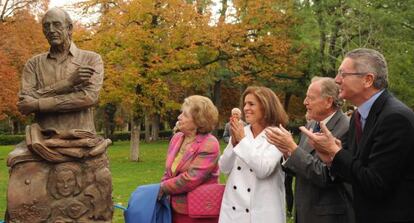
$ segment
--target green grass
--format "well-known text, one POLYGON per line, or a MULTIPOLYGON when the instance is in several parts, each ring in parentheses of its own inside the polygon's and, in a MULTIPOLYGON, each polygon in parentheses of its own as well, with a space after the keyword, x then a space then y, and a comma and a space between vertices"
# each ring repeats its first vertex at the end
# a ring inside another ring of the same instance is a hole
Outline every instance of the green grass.
MULTIPOLYGON (((110 166, 113 182, 113 201, 123 206, 127 206, 128 200, 131 194, 137 186, 152 183, 158 183, 162 177, 168 143, 167 141, 161 141, 150 143, 141 143, 140 148, 140 162, 129 162, 129 141, 119 141, 112 145, 109 149, 110 166)), ((8 170, 6 166, 6 161, 8 153, 13 149, 13 146, 0 146, 0 159, 3 165, 0 165, 0 219, 2 219, 4 215, 6 207, 6 198, 8 179, 8 170)), ((123 212, 119 209, 115 209, 113 221, 115 223, 123 223, 123 212)), ((225 183, 225 177, 221 176, 220 181, 225 183)), ((224 149, 225 145, 221 143, 221 148, 224 149)))
POLYGON ((11 151, 13 147, 11 146, 0 146, 0 163, 1 161, 0 170, 0 219, 4 219, 3 218, 6 208, 6 195, 7 191, 8 175, 8 169, 6 165, 7 154, 11 151))
MULTIPOLYGON (((164 172, 165 159, 168 143, 167 141, 162 141, 151 143, 141 143, 140 150, 140 162, 131 162, 129 159, 129 144, 128 140, 123 142, 117 142, 109 148, 110 165, 113 181, 113 201, 123 206, 127 206, 128 200, 131 194, 137 186, 147 184, 159 182, 164 172)), ((119 223, 123 222, 123 214, 121 210, 115 209, 113 221, 115 223, 119 223)))

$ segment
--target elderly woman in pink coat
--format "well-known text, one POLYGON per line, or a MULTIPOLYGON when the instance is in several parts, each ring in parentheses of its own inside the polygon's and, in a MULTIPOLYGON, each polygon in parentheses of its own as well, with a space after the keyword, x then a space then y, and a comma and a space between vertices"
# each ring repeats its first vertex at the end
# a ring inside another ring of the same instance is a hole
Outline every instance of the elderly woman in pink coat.
POLYGON ((218 121, 218 112, 211 100, 206 97, 197 95, 193 95, 185 99, 182 105, 182 111, 178 118, 178 126, 179 130, 172 138, 169 145, 166 161, 166 168, 165 173, 162 179, 160 193, 170 195, 171 199, 172 213, 173 223, 193 223, 218 222, 217 218, 201 219, 192 218, 188 216, 187 193, 204 184, 211 184, 218 183, 218 168, 219 146, 218 140, 210 132, 215 128, 218 121))

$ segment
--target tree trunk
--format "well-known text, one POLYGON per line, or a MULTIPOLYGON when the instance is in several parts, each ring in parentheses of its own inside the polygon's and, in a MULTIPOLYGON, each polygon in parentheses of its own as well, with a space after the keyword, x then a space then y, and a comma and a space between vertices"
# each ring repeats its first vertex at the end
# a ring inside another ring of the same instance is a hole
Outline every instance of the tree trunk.
POLYGON ((105 138, 108 138, 113 139, 113 135, 115 130, 115 114, 117 110, 117 106, 111 103, 108 103, 104 105, 104 134, 105 138))
POLYGON ((223 25, 225 22, 226 16, 226 12, 228 7, 227 0, 221 0, 221 5, 222 7, 220 12, 219 23, 218 21, 219 25, 223 25))
POLYGON ((17 133, 22 133, 23 131, 24 128, 25 130, 25 125, 21 122, 20 121, 16 121, 17 123, 17 130, 18 128, 17 133))
POLYGON ((221 107, 221 82, 223 81, 219 80, 217 82, 216 80, 214 84, 213 95, 213 102, 217 108, 218 109, 222 108, 221 107))
POLYGON ((126 122, 125 122, 122 129, 123 132, 127 132, 130 131, 130 123, 126 122))
POLYGON ((337 44, 337 40, 341 37, 341 32, 343 25, 343 20, 341 16, 346 13, 345 8, 342 1, 339 1, 338 4, 337 9, 334 15, 336 19, 334 23, 334 27, 332 27, 331 40, 329 44, 329 54, 328 52, 329 58, 329 66, 326 75, 329 77, 335 77, 336 75, 336 63, 338 58, 341 54, 343 50, 341 44, 337 44))
POLYGON ((326 59, 325 50, 327 38, 326 33, 326 24, 325 24, 323 12, 324 12, 323 7, 322 1, 318 0, 314 1, 316 9, 315 14, 316 12, 317 21, 319 28, 320 39, 319 40, 319 44, 320 64, 320 68, 322 75, 322 76, 326 76, 327 71, 326 70, 326 59))
POLYGON ((150 119, 149 121, 150 117, 147 115, 145 115, 144 122, 145 128, 144 132, 145 130, 145 142, 147 142, 147 143, 151 141, 150 128, 150 119))
POLYGON ((131 131, 130 150, 130 160, 134 162, 138 162, 139 160, 139 150, 140 136, 141 126, 141 122, 139 118, 133 117, 131 120, 131 131))
POLYGON ((284 108, 287 113, 288 111, 289 105, 292 94, 291 92, 286 92, 285 95, 284 104, 284 108))
POLYGON ((10 130, 10 134, 13 134, 11 135, 15 134, 14 122, 13 121, 11 117, 8 117, 8 122, 10 130))
POLYGON ((151 137, 152 141, 157 141, 159 138, 159 133, 160 121, 160 117, 157 113, 156 116, 155 114, 151 120, 151 126, 152 124, 151 131, 151 137))

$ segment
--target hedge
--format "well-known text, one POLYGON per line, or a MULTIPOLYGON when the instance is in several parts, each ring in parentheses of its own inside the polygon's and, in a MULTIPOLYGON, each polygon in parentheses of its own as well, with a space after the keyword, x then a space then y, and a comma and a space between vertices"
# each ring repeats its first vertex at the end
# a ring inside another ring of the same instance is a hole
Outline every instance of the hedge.
MULTIPOLYGON (((115 132, 112 138, 110 139, 113 141, 125 141, 130 140, 130 132, 115 132)), ((172 131, 170 130, 164 130, 159 132, 159 138, 162 139, 167 139, 171 138, 172 134, 172 131)), ((218 138, 221 138, 223 134, 224 130, 223 129, 219 129, 215 131, 218 133, 213 132, 215 133, 212 134, 219 136, 218 138)), ((140 133, 140 138, 143 139, 145 138, 145 133, 143 132, 140 133)))
MULTIPOLYGON (((113 136, 111 138, 112 141, 126 141, 130 140, 130 132, 115 132, 113 136)), ((159 134, 159 138, 163 139, 167 139, 171 137, 172 133, 172 131, 170 130, 166 130, 164 131, 160 131, 159 134)), ((141 139, 144 139, 145 137, 145 132, 141 131, 140 136, 141 139)))
MULTIPOLYGON (((15 145, 19 143, 25 139, 25 135, 0 135, 0 145, 15 145)), ((130 140, 130 132, 115 132, 112 138, 110 139, 113 141, 126 141, 130 140)), ((301 123, 297 122, 299 123, 291 123, 288 125, 288 129, 294 134, 296 135, 300 133, 300 130, 297 128, 305 123, 301 123)), ((172 131, 170 130, 164 130, 159 132, 159 138, 162 139, 168 139, 172 136, 172 131)), ((223 134, 224 129, 217 129, 213 134, 217 136, 220 140, 221 139, 223 134)), ((145 138, 145 133, 141 132, 140 136, 141 140, 145 138)))
MULTIPOLYGON (((19 143, 25 139, 25 135, 0 135, 0 145, 15 145, 19 143)), ((112 138, 110 139, 113 141, 126 141, 130 140, 130 132, 115 132, 112 138)), ((158 136, 162 139, 168 139, 172 136, 172 132, 173 131, 170 130, 166 131, 160 131, 158 136)), ((145 133, 141 132, 140 136, 142 140, 143 139, 145 138, 145 133)))
POLYGON ((19 143, 25 139, 25 135, 0 135, 0 145, 14 145, 19 143))

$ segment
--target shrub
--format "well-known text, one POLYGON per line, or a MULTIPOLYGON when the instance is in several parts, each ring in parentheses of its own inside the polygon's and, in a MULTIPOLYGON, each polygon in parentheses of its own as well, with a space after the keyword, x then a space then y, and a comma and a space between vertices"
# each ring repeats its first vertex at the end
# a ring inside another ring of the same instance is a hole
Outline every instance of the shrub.
MULTIPOLYGON (((130 132, 115 132, 113 136, 112 135, 111 140, 115 142, 116 141, 129 141, 131 136, 130 132)), ((159 132, 159 138, 162 139, 167 139, 171 138, 172 134, 172 130, 164 130, 159 132)), ((145 137, 145 132, 143 131, 141 131, 140 135, 140 139, 144 139, 145 137)))
POLYGON ((0 145, 15 145, 25 140, 25 135, 0 135, 0 145))
MULTIPOLYGON (((25 135, 0 135, 0 145, 15 145, 19 143, 25 139, 25 135)), ((130 132, 115 132, 111 139, 113 142, 118 141, 129 141, 130 139, 130 132)), ((170 139, 172 135, 172 130, 163 130, 159 132, 159 138, 162 139, 170 139)), ((217 134, 217 138, 221 140, 223 133, 223 129, 218 129, 212 134, 217 134)), ((141 140, 145 138, 145 132, 141 131, 140 136, 141 140)), ((101 132, 100 135, 102 135, 101 132)))

